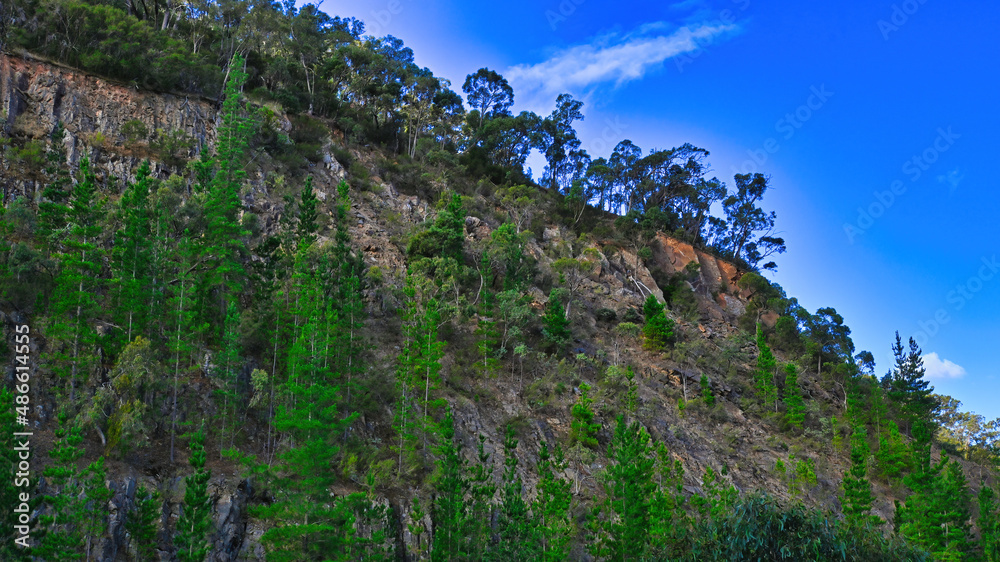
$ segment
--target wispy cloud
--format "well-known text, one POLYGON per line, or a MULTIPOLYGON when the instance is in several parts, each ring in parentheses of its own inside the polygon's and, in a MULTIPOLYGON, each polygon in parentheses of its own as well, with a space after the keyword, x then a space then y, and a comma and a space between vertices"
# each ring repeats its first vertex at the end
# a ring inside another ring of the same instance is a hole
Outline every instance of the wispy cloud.
POLYGON ((739 31, 739 24, 718 22, 689 25, 668 32, 669 26, 662 21, 646 24, 627 34, 614 33, 598 37, 588 43, 557 51, 548 60, 535 64, 513 66, 504 74, 515 86, 515 91, 526 92, 528 96, 544 94, 551 98, 563 92, 587 93, 599 85, 612 84, 616 86, 640 79, 667 60, 696 50, 721 38, 739 31))
POLYGON ((932 379, 949 379, 960 378, 966 374, 965 368, 949 360, 940 358, 936 352, 933 352, 922 356, 924 363, 927 378, 932 379))

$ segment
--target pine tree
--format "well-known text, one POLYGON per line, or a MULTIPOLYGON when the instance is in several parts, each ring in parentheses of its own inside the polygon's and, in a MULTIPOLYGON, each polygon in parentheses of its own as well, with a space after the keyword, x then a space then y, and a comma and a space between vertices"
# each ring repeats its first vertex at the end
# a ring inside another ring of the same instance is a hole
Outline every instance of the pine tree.
POLYGON ((945 546, 944 531, 940 524, 941 520, 940 507, 937 503, 935 487, 940 481, 940 476, 947 463, 947 459, 943 457, 939 463, 933 463, 931 459, 931 444, 932 440, 930 431, 924 423, 918 421, 913 427, 914 439, 911 445, 911 471, 904 479, 904 483, 913 491, 896 513, 899 526, 899 532, 918 545, 933 553, 943 551, 945 546))
POLYGON ((50 453, 53 462, 42 471, 46 479, 48 492, 42 499, 45 509, 44 514, 39 517, 41 532, 36 535, 37 542, 31 554, 45 560, 79 560, 90 555, 94 539, 103 531, 110 491, 106 487, 102 458, 81 470, 76 469, 77 461, 83 456, 84 450, 80 445, 82 441, 79 427, 70 425, 67 414, 61 412, 59 418, 59 428, 55 430, 56 441, 50 453))
POLYGON ((643 327, 644 347, 651 350, 658 351, 664 350, 673 337, 674 324, 672 320, 666 317, 663 304, 658 301, 654 295, 650 294, 644 303, 643 309, 646 323, 643 327))
POLYGON ((917 422, 921 421, 926 424, 933 424, 937 403, 932 395, 933 389, 925 378, 926 371, 923 366, 922 353, 914 339, 910 338, 908 352, 904 350, 901 340, 897 331, 893 351, 895 359, 895 367, 889 375, 888 397, 900 408, 900 416, 905 425, 905 429, 912 432, 917 422))
POLYGON ((134 334, 148 335, 148 321, 149 303, 152 298, 152 281, 151 276, 152 250, 151 229, 152 213, 149 202, 151 181, 149 161, 143 161, 137 171, 136 181, 127 187, 119 202, 119 212, 121 216, 122 226, 116 236, 114 249, 112 253, 112 269, 118 296, 117 310, 121 316, 120 324, 125 331, 126 342, 131 342, 134 334))
POLYGON ((1000 520, 996 498, 993 488, 982 482, 978 496, 979 516, 977 526, 980 533, 980 541, 985 562, 1000 562, 1000 520))
POLYGON ((69 402, 74 404, 77 378, 82 373, 89 373, 95 354, 90 352, 96 342, 97 335, 92 320, 97 308, 96 295, 98 291, 101 268, 101 253, 96 242, 101 229, 99 221, 100 209, 95 201, 96 191, 96 179, 90 168, 89 161, 85 157, 80 162, 77 181, 74 186, 67 216, 68 232, 63 239, 65 249, 59 256, 61 264, 51 307, 52 319, 48 335, 59 343, 54 348, 51 358, 54 369, 59 376, 69 380, 69 402))
POLYGON ((505 429, 504 446, 505 457, 504 462, 505 469, 501 481, 499 515, 496 547, 492 549, 490 559, 499 561, 516 560, 531 560, 540 555, 539 546, 540 536, 525 497, 524 485, 517 472, 518 461, 517 454, 518 441, 513 427, 508 424, 505 429))
POLYGON ((314 191, 313 186, 312 176, 306 177, 305 184, 300 195, 299 212, 297 230, 297 237, 299 246, 310 246, 316 239, 316 233, 318 229, 317 222, 317 197, 314 191))
POLYGON ((646 553, 650 545, 650 518, 651 502, 657 487, 653 480, 655 463, 648 433, 636 422, 628 426, 623 417, 619 416, 612 443, 609 449, 611 463, 608 467, 604 486, 607 498, 600 508, 601 517, 596 524, 598 535, 590 550, 597 558, 606 557, 612 560, 641 559, 646 553))
POLYGON ((204 434, 200 431, 191 436, 189 463, 194 470, 193 474, 185 477, 185 494, 174 540, 179 562, 203 562, 208 554, 210 546, 208 537, 212 529, 212 502, 207 490, 208 482, 211 477, 211 471, 205 469, 206 455, 204 448, 204 434))
POLYGON ((66 164, 67 158, 64 142, 65 130, 61 122, 57 123, 50 136, 50 147, 46 154, 46 164, 45 171, 48 181, 41 194, 41 199, 38 205, 38 215, 39 223, 38 233, 45 246, 51 250, 58 247, 60 239, 65 235, 70 209, 69 203, 72 193, 70 174, 66 164))
POLYGON ((240 368, 240 354, 239 337, 240 313, 235 303, 231 302, 228 308, 224 328, 222 347, 217 358, 217 374, 222 387, 216 390, 217 396, 222 400, 220 433, 219 440, 221 449, 227 433, 230 437, 230 448, 234 444, 235 436, 239 423, 236 417, 238 410, 236 403, 239 397, 236 386, 240 368))
POLYGON ((851 440, 851 466, 843 481, 844 494, 843 511, 848 521, 858 526, 871 525, 880 525, 883 521, 878 517, 870 514, 873 502, 871 483, 867 477, 867 460, 869 453, 865 428, 862 424, 855 422, 851 440))
POLYGON ((777 408, 777 391, 774 381, 774 372, 777 366, 777 363, 766 341, 761 324, 758 323, 756 339, 758 350, 757 367, 755 373, 755 384, 758 394, 765 406, 773 402, 777 408))
POLYGON ((152 560, 156 559, 157 543, 157 522, 160 516, 160 510, 161 502, 159 493, 155 490, 150 490, 141 484, 135 492, 134 507, 126 516, 124 525, 129 537, 129 545, 134 548, 136 560, 152 560))
POLYGON ((461 559, 470 554, 467 539, 468 522, 467 507, 465 498, 470 486, 465 474, 465 461, 461 455, 461 445, 456 442, 452 414, 448 409, 444 418, 439 425, 439 444, 437 448, 437 459, 438 477, 435 483, 435 488, 437 492, 433 506, 432 517, 434 524, 431 560, 436 561, 461 559))
POLYGON ((210 323, 214 320, 219 327, 216 333, 220 338, 224 328, 218 320, 225 318, 228 304, 236 299, 243 289, 247 273, 242 263, 247 251, 244 231, 239 215, 242 205, 240 194, 246 175, 244 164, 250 138, 257 125, 252 114, 243 101, 240 92, 247 78, 242 58, 236 55, 230 63, 230 74, 225 87, 222 111, 222 122, 219 127, 215 158, 207 161, 203 153, 201 180, 208 183, 205 198, 205 233, 201 247, 201 258, 206 266, 207 277, 203 283, 203 288, 216 294, 215 300, 204 294, 204 319, 210 323), (215 172, 208 181, 211 169, 215 172), (213 299, 218 308, 211 306, 213 299), (219 314, 211 313, 214 308, 219 314))
POLYGON ((894 421, 888 421, 887 426, 887 433, 879 436, 879 447, 875 455, 877 462, 876 466, 879 474, 890 480, 900 477, 906 470, 909 465, 910 456, 897 425, 894 421))
POLYGON ((570 492, 571 482, 556 475, 565 468, 565 461, 561 449, 557 446, 550 454, 548 444, 543 442, 540 450, 537 470, 539 479, 537 484, 536 497, 530 508, 540 537, 539 546, 541 553, 540 561, 549 562, 561 562, 567 558, 572 528, 570 517, 572 497, 570 492))
POLYGON ((799 387, 797 370, 794 364, 790 363, 785 365, 785 371, 786 377, 783 392, 783 398, 786 408, 785 420, 791 427, 801 428, 805 417, 805 409, 801 392, 799 387))
POLYGON ((173 370, 171 413, 171 425, 170 458, 173 463, 175 456, 175 445, 178 414, 178 401, 179 383, 182 370, 187 368, 190 354, 193 348, 192 342, 197 340, 204 328, 196 322, 195 302, 193 298, 195 277, 192 271, 196 262, 195 248, 186 229, 178 242, 174 255, 177 264, 176 275, 177 282, 173 289, 174 293, 167 304, 169 319, 169 338, 167 346, 172 356, 173 370))
POLYGON ((686 510, 687 500, 684 491, 684 471, 681 461, 672 459, 665 445, 658 443, 656 450, 656 467, 655 476, 657 489, 652 498, 650 508, 650 557, 657 560, 662 559, 668 560, 679 559, 685 551, 690 535, 692 521, 686 510))
POLYGON ((542 332, 545 338, 557 351, 561 352, 571 340, 572 335, 569 327, 570 323, 566 317, 562 302, 566 290, 554 288, 550 293, 548 301, 545 308, 545 313, 542 319, 542 332))
POLYGON ((589 396, 590 386, 586 383, 580 383, 580 397, 571 410, 572 421, 569 438, 571 446, 577 443, 589 448, 596 448, 598 444, 596 435, 600 428, 600 424, 594 422, 594 413, 592 409, 593 400, 589 396))
POLYGON ((701 396, 707 406, 712 407, 715 405, 715 397, 711 389, 711 384, 706 374, 702 374, 699 382, 701 390, 701 396))
POLYGON ((467 479, 469 487, 467 528, 466 535, 469 541, 469 555, 471 559, 482 561, 493 534, 492 525, 494 519, 493 515, 495 511, 493 500, 497 487, 493 478, 493 470, 490 460, 490 456, 485 451, 485 436, 480 435, 477 449, 476 462, 471 466, 467 479))

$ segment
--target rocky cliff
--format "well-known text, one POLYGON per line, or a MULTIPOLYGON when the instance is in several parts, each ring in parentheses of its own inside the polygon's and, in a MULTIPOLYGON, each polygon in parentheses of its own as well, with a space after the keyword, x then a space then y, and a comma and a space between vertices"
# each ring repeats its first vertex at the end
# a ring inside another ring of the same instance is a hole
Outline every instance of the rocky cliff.
MULTIPOLYGON (((501 427, 514 418, 528 424, 521 448, 530 457, 539 451, 541 441, 565 438, 570 428, 570 411, 582 382, 597 383, 606 362, 615 361, 623 349, 639 371, 640 418, 685 466, 687 489, 698 490, 705 467, 711 467, 740 490, 764 489, 783 497, 791 493, 784 476, 773 473, 776 462, 791 453, 815 460, 820 483, 803 492, 810 502, 834 507, 842 468, 840 455, 829 451, 827 432, 807 435, 811 448, 775 437, 771 424, 744 412, 745 378, 756 351, 751 340, 738 338, 735 322, 747 304, 736 285, 741 273, 735 266, 661 233, 652 245, 653 255, 643 263, 633 252, 595 239, 577 242, 565 228, 551 225, 528 246, 542 276, 552 278, 555 259, 593 249, 598 256, 583 280, 573 322, 579 326, 573 357, 560 362, 537 357, 516 383, 513 372, 487 380, 474 395, 455 391, 451 397, 458 434, 464 440, 466 452, 474 451, 478 435, 486 435, 490 454, 502 443, 501 427), (656 277, 694 271, 686 282, 697 299, 697 314, 677 320, 680 345, 665 355, 643 351, 636 341, 617 342, 609 323, 598 319, 597 311, 640 310, 647 294, 664 297, 656 277), (693 401, 703 373, 721 400, 717 410, 678 409, 678 400, 693 401)), ((156 135, 178 134, 192 141, 178 158, 190 158, 213 141, 219 112, 212 101, 171 94, 147 92, 38 60, 0 54, 0 103, 5 131, 19 142, 45 142, 59 123, 65 130, 64 144, 70 164, 89 156, 102 177, 129 180, 143 158, 153 158, 154 174, 164 179, 183 168, 160 160, 155 150, 125 149, 126 123, 138 121, 149 134, 137 144, 149 147, 156 135)), ((386 287, 400 287, 405 264, 405 233, 434 214, 430 203, 418 194, 407 194, 375 173, 375 154, 353 147, 352 158, 370 170, 369 189, 354 194, 352 238, 368 264, 384 271, 386 287)), ((255 486, 228 462, 213 460, 216 533, 211 560, 260 560, 260 528, 247 515, 247 505, 254 500, 255 486)), ((160 489, 167 501, 161 520, 163 530, 172 527, 183 492, 182 469, 151 462, 142 466, 119 461, 110 464, 111 522, 101 550, 104 560, 117 560, 128 547, 120 516, 131 508, 138 482, 160 489)), ((373 291, 366 295, 374 348, 373 368, 391 372, 400 337, 385 327, 394 323, 391 298, 373 291)), ((244 205, 260 215, 263 225, 274 225, 285 207, 271 192, 265 162, 250 170, 251 187, 243 192, 244 205)), ((332 153, 338 135, 332 130, 317 164, 310 169, 321 201, 332 200, 336 184, 348 174, 332 153)), ((607 462, 602 453, 573 457, 567 473, 583 496, 599 493, 598 475, 607 462)), ((5 199, 17 193, 38 201, 43 177, 36 171, 6 167, 0 173, 5 199)), ((487 239, 504 211, 484 201, 481 216, 471 216, 466 229, 469 244, 487 239)), ((816 403, 834 404, 833 394, 814 380, 803 385, 816 403)), ((409 513, 410 490, 395 490, 388 500, 402 513, 409 513)), ((598 413, 617 399, 612 386, 597 395, 598 413)), ((455 356, 445 358, 445 381, 456 368, 455 356)), ((611 419, 603 417, 602 443, 610 438, 611 419)), ((546 298, 544 291, 534 288, 535 308, 540 309, 546 298)), ((521 469, 530 488, 535 482, 527 463, 521 469)), ((162 536, 163 559, 169 559, 167 536, 162 536)), ((279 116, 280 127, 291 128, 290 119, 279 116)), ((497 475, 502 471, 499 455, 493 455, 497 475)), ((99 454, 99 445, 90 443, 89 455, 99 454)), ((471 334, 474 325, 458 326, 471 334)))

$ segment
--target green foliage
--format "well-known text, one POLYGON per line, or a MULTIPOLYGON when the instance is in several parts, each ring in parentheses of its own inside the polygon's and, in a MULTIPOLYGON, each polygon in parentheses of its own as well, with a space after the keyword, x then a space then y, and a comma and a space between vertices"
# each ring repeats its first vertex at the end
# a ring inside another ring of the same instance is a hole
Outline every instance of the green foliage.
POLYGON ((97 244, 101 228, 101 206, 96 200, 97 191, 96 178, 87 159, 83 158, 80 163, 77 179, 67 205, 48 218, 53 224, 64 221, 66 231, 61 241, 58 256, 61 264, 51 305, 51 323, 47 334, 52 340, 50 361, 55 372, 63 379, 68 379, 70 404, 74 402, 78 375, 90 372, 96 354, 92 353, 97 336, 93 320, 98 308, 97 296, 101 288, 102 249, 97 244), (53 218, 58 213, 60 218, 53 218))
POLYGON ((754 373, 755 387, 760 398, 766 407, 773 402, 777 409, 777 390, 774 380, 774 373, 777 366, 777 363, 767 343, 763 331, 762 326, 758 323, 756 340, 758 351, 756 369, 754 373))
POLYGON ((699 382, 701 390, 701 395, 706 405, 712 408, 715 404, 715 397, 712 391, 710 382, 706 374, 702 374, 699 382))
POLYGON ((866 440, 867 436, 864 425, 855 423, 851 439, 851 466, 843 480, 844 497, 843 506, 843 512, 848 521, 859 526, 876 526, 883 523, 880 517, 870 514, 874 498, 872 494, 871 483, 867 477, 867 461, 869 454, 869 448, 866 440))
POLYGON ((643 311, 646 321, 643 327, 644 347, 651 350, 658 351, 664 350, 674 337, 674 324, 672 319, 666 317, 663 305, 651 293, 644 303, 643 311))
POLYGON ((37 535, 32 554, 46 560, 79 560, 89 557, 96 538, 102 534, 105 527, 106 513, 104 508, 112 494, 107 488, 103 457, 81 470, 77 468, 77 461, 84 456, 79 426, 71 426, 65 412, 59 415, 59 427, 55 432, 56 440, 50 454, 53 462, 41 471, 48 484, 48 491, 41 501, 46 510, 38 522, 42 532, 37 535))
POLYGON ((135 493, 134 507, 126 516, 124 525, 129 537, 129 545, 134 550, 136 560, 155 560, 157 548, 157 523, 161 514, 161 502, 159 493, 155 490, 150 490, 140 484, 135 493))
POLYGON ((500 504, 498 508, 498 521, 497 542, 490 552, 491 559, 500 561, 507 560, 524 560, 535 559, 539 554, 540 532, 530 511, 530 505, 525 496, 525 487, 517 472, 517 450, 518 442, 513 426, 509 424, 505 427, 504 442, 504 470, 501 481, 500 494, 500 504))
POLYGON ((571 410, 572 419, 569 440, 571 446, 578 443, 592 449, 598 446, 596 436, 601 426, 594 421, 594 413, 592 409, 593 400, 589 396, 590 385, 583 382, 580 386, 580 397, 571 410))
POLYGON ((552 288, 545 309, 545 313, 542 319, 542 332, 547 342, 559 351, 563 351, 570 342, 572 337, 569 320, 566 316, 562 299, 567 298, 565 290, 557 288, 552 288))
POLYGON ((879 447, 875 454, 877 473, 890 480, 900 477, 909 466, 910 456, 897 425, 894 421, 888 421, 885 433, 879 436, 879 447))
POLYGON ((875 528, 860 528, 839 524, 822 513, 798 503, 786 508, 769 495, 751 494, 743 498, 731 509, 718 518, 704 520, 694 531, 694 543, 686 560, 823 560, 918 561, 931 559, 925 554, 898 540, 885 537, 875 528))
POLYGON ((599 518, 595 522, 596 540, 590 545, 591 551, 597 558, 620 560, 632 557, 642 558, 648 549, 651 524, 651 504, 657 488, 653 480, 656 462, 655 454, 648 433, 636 421, 629 426, 620 415, 608 453, 611 462, 604 479, 604 488, 608 498, 600 505, 599 518))
POLYGON ((432 258, 436 257, 451 258, 460 263, 464 262, 463 251, 464 244, 465 214, 461 196, 457 193, 452 193, 450 197, 443 197, 442 201, 446 202, 444 206, 439 212, 434 222, 428 229, 417 234, 411 238, 407 248, 407 253, 414 258, 432 258))
POLYGON ((899 414, 905 428, 912 428, 919 422, 932 425, 938 407, 937 402, 932 396, 933 388, 926 379, 921 350, 911 337, 908 351, 905 350, 897 331, 893 349, 895 365, 892 371, 883 380, 883 386, 888 388, 888 397, 900 410, 899 414))
POLYGON ((439 426, 440 437, 437 452, 437 472, 435 484, 437 494, 434 504, 434 514, 433 549, 431 553, 431 560, 454 560, 468 555, 470 551, 469 537, 467 533, 469 526, 467 513, 466 494, 471 486, 465 475, 466 462, 460 453, 461 447, 455 441, 452 413, 448 410, 439 426))
POLYGON ((185 478, 185 492, 174 540, 178 559, 182 562, 202 562, 207 556, 210 548, 209 537, 213 525, 211 516, 212 500, 208 493, 208 483, 212 471, 205 469, 206 455, 204 448, 204 433, 200 431, 191 436, 189 447, 190 451, 189 462, 194 472, 185 478))
POLYGON ((786 407, 785 421, 793 427, 801 429, 805 416, 805 409, 801 392, 798 381, 798 375, 796 366, 792 363, 785 364, 785 386, 783 390, 783 401, 786 407))
POLYGON ((104 440, 106 434, 105 455, 114 452, 126 453, 132 448, 143 445, 148 438, 153 422, 150 418, 149 402, 155 397, 160 386, 160 376, 163 370, 148 339, 137 337, 122 352, 109 374, 109 383, 98 388, 88 408, 83 411, 80 418, 85 427, 95 427, 104 440))
POLYGON ((977 499, 979 514, 977 525, 980 535, 980 542, 985 562, 997 562, 1000 558, 1000 520, 996 498, 996 492, 983 481, 977 499))
POLYGON ((570 489, 571 482, 556 475, 565 470, 566 464, 561 448, 557 445, 551 454, 547 443, 543 442, 540 450, 537 468, 539 477, 535 499, 531 507, 532 515, 536 522, 536 527, 540 536, 539 547, 541 551, 540 560, 547 562, 555 562, 565 560, 569 552, 569 542, 572 536, 572 523, 570 517, 570 509, 573 501, 570 489))

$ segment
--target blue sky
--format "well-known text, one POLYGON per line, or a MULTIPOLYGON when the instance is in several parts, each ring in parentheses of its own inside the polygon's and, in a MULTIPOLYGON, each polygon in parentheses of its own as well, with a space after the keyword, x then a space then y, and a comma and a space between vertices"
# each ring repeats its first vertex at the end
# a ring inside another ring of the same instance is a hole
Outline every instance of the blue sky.
MULTIPOLYGON (((765 207, 777 211, 778 227, 789 245, 773 278, 810 310, 834 306, 852 329, 856 347, 874 352, 879 376, 889 368, 894 330, 919 339, 935 390, 961 400, 967 410, 1000 418, 1000 371, 993 346, 1000 344, 1000 229, 997 178, 987 170, 1000 150, 996 88, 1000 85, 995 23, 1000 17, 1000 4, 957 0, 849 1, 834 3, 766 2, 759 0, 685 0, 671 4, 593 0, 553 0, 488 3, 435 0, 376 0, 323 4, 328 13, 364 19, 371 34, 398 36, 415 51, 417 63, 448 79, 458 92, 466 75, 484 66, 507 76, 515 90, 515 111, 527 109, 548 115, 561 91, 585 100, 585 120, 576 129, 591 157, 606 156, 618 141, 627 137, 645 150, 691 143, 709 150, 714 173, 731 185, 733 173, 760 171, 772 177, 765 207)), ((541 172, 540 159, 531 159, 536 175, 541 172)))

